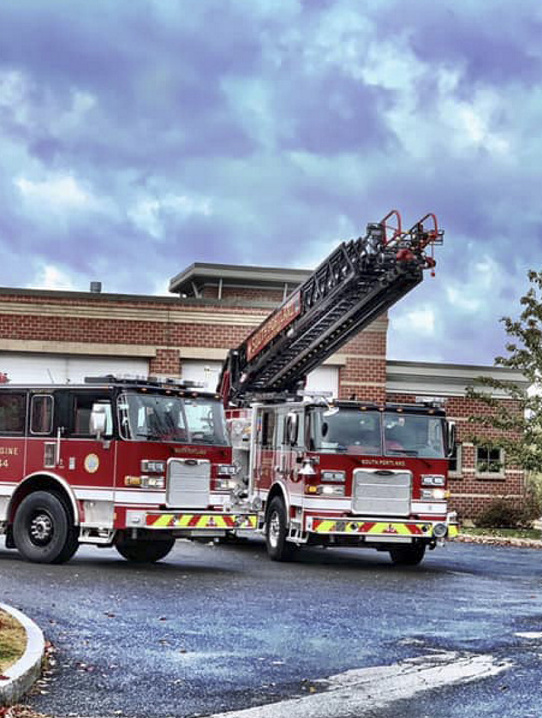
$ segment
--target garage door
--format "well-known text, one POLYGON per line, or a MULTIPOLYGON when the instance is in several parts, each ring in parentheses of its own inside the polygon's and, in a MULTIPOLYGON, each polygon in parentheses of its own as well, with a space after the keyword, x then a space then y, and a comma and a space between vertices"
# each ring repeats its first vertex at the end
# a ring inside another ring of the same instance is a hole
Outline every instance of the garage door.
POLYGON ((183 380, 192 381, 201 385, 205 390, 215 392, 222 368, 222 362, 216 361, 192 360, 182 360, 181 376, 183 380))
MULTIPOLYGON (((202 384, 204 388, 210 391, 215 391, 216 389, 222 367, 222 362, 208 362, 201 360, 184 360, 182 363, 182 379, 193 381, 197 383, 202 384)), ((321 366, 308 375, 307 382, 306 391, 315 392, 326 392, 326 396, 330 394, 334 397, 338 397, 338 367, 334 366, 321 366)))
POLYGON ((308 375, 305 391, 314 392, 325 392, 325 396, 330 395, 334 397, 338 397, 339 379, 339 369, 335 366, 320 366, 308 375))
POLYGON ((140 358, 129 358, 97 356, 87 356, 44 354, 35 354, 0 352, 0 372, 6 373, 11 383, 50 383, 59 384, 67 382, 80 383, 88 376, 100 376, 111 374, 119 376, 126 375, 148 377, 148 360, 140 358))

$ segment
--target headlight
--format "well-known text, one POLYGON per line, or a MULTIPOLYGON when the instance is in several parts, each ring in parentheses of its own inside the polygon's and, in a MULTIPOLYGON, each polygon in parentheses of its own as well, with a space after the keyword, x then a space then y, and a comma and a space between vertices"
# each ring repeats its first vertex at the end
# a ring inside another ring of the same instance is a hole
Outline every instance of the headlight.
POLYGON ((324 482, 345 483, 345 471, 325 471, 325 470, 321 472, 321 480, 324 482))
POLYGON ((422 500, 435 501, 439 501, 447 499, 447 491, 443 489, 421 489, 421 496, 422 500))
POLYGON ((165 489, 165 476, 141 476, 141 487, 147 489, 165 489))
POLYGON ((448 528, 446 524, 442 523, 438 523, 433 526, 433 535, 437 538, 443 538, 447 535, 448 531, 448 528))
POLYGON ((145 460, 141 460, 141 471, 143 474, 154 473, 165 473, 166 465, 165 461, 159 460, 147 460, 143 459, 145 460))
POLYGON ((215 490, 231 490, 235 488, 239 483, 235 480, 224 478, 220 478, 215 480, 215 490))
POLYGON ((423 486, 427 486, 444 487, 446 482, 445 475, 421 475, 421 482, 423 486))
POLYGON ((234 465, 224 464, 220 464, 222 465, 218 465, 218 474, 224 476, 234 476, 237 472, 237 467, 234 465))
POLYGON ((332 486, 324 485, 318 487, 318 492, 320 495, 331 496, 345 496, 345 486, 332 486))

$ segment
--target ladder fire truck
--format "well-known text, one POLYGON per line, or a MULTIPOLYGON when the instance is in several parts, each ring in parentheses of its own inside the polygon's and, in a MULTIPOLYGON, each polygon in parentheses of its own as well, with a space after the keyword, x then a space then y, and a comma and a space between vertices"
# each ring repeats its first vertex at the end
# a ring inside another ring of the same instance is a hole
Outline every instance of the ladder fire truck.
POLYGON ((0 533, 6 533, 6 548, 16 548, 30 562, 61 563, 70 560, 81 543, 115 547, 125 559, 136 562, 154 562, 169 554, 177 538, 218 537, 233 529, 255 530, 257 515, 233 506, 230 486, 235 469, 220 396, 172 380, 126 379, 107 376, 87 379, 81 385, 34 385, 2 384, 0 388, 0 533))
POLYGON ((402 231, 400 214, 393 209, 380 223, 369 224, 365 236, 342 244, 236 349, 229 352, 218 387, 227 407, 235 460, 241 465, 251 506, 258 511, 258 529, 264 532, 270 559, 289 560, 296 548, 306 545, 371 547, 388 553, 395 564, 415 565, 423 559, 424 552, 456 534, 455 515, 447 511, 447 459, 453 446, 454 430, 440 407, 427 404, 397 405, 299 396, 308 373, 422 281, 425 269, 434 272, 433 248, 444 240, 435 215, 429 213, 407 231, 402 231))

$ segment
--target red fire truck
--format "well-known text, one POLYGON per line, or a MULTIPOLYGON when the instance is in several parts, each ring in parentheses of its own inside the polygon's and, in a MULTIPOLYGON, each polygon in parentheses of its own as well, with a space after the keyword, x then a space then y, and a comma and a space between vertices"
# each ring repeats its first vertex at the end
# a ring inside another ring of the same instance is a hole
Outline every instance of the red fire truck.
POLYGON ((257 516, 235 505, 230 489, 236 471, 226 430, 224 411, 220 397, 174 381, 123 379, 108 376, 88 379, 81 385, 52 385, 26 386, 10 384, 0 385, 0 531, 6 534, 6 547, 16 548, 27 560, 44 563, 60 563, 70 560, 81 543, 115 547, 124 558, 137 562, 154 562, 168 555, 176 538, 218 537, 235 528, 254 531, 257 516))
POLYGON ((428 214, 407 231, 402 230, 399 212, 391 211, 381 222, 368 225, 366 236, 341 244, 315 272, 235 350, 231 351, 222 371, 220 390, 228 407, 235 459, 243 468, 248 499, 258 512, 258 528, 265 533, 268 553, 272 560, 287 560, 298 546, 308 545, 372 547, 389 553, 393 563, 414 565, 421 561, 426 550, 457 534, 455 516, 447 510, 447 459, 453 446, 454 432, 441 407, 429 404, 407 405, 380 405, 357 400, 328 401, 324 398, 303 399, 298 395, 309 372, 423 280, 424 270, 434 270, 433 248, 444 240, 434 215, 428 214))

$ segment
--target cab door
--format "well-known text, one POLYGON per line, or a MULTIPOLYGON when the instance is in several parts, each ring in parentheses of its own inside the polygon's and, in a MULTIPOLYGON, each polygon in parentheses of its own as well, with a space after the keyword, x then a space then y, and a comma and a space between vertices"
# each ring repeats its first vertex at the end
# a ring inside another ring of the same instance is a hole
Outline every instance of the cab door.
POLYGON ((276 443, 276 435, 277 413, 275 409, 270 407, 259 407, 255 410, 258 412, 256 423, 255 451, 253 468, 253 472, 255 487, 260 490, 269 490, 275 478, 275 470, 278 453, 276 443))
POLYGON ((299 460, 303 454, 304 420, 304 411, 300 408, 295 408, 284 413, 280 427, 281 434, 280 457, 280 473, 283 479, 286 483, 291 496, 302 496, 304 489, 302 477, 299 473, 301 466, 299 460))
POLYGON ((26 441, 25 436, 27 409, 27 392, 23 390, 14 390, 2 388, 0 395, 0 521, 5 519, 10 498, 17 484, 21 481, 25 474, 26 448, 26 441))
POLYGON ((104 392, 60 389, 49 395, 37 394, 31 396, 27 474, 44 470, 58 475, 67 481, 79 500, 113 501, 115 480, 115 458, 117 442, 113 440, 113 414, 111 398, 104 392), (90 419, 94 403, 103 403, 108 417, 106 429, 99 439, 91 432, 90 419), (54 421, 47 420, 50 402, 54 402, 51 408, 54 421))

